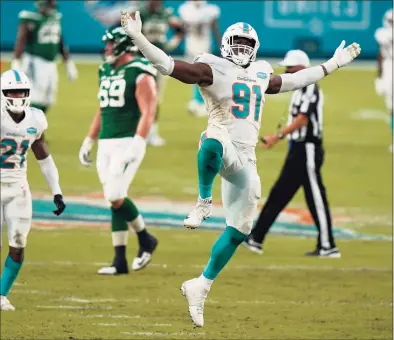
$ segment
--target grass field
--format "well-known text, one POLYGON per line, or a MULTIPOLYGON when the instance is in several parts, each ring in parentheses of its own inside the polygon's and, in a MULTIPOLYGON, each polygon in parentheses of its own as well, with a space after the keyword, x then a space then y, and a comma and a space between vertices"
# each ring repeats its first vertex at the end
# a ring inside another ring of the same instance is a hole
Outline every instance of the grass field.
MULTIPOLYGON (((276 236, 268 238, 265 255, 258 256, 241 249, 213 287, 206 305, 206 326, 202 329, 193 329, 187 313, 187 305, 179 291, 180 284, 186 279, 199 275, 218 232, 155 228, 151 230, 160 238, 160 245, 150 268, 124 277, 100 277, 95 274, 97 267, 113 258, 108 229, 66 228, 53 230, 33 230, 29 238, 26 260, 17 285, 10 294, 10 300, 17 308, 17 312, 1 314, 1 339, 108 339, 132 338, 223 339, 392 339, 392 242, 339 241, 343 259, 324 260, 304 258, 302 253, 313 248, 314 240, 276 236)), ((349 217, 348 226, 362 232, 392 235, 392 156, 387 150, 391 137, 387 124, 376 111, 384 111, 383 102, 375 95, 373 84, 375 71, 344 70, 320 82, 325 95, 325 135, 326 161, 323 172, 333 213, 349 217), (360 119, 361 115, 372 111, 372 119, 360 119)), ((206 127, 206 120, 193 118, 184 110, 192 89, 169 79, 159 129, 168 142, 164 148, 150 148, 130 190, 130 196, 150 196, 191 201, 196 197, 197 174, 195 169, 197 144, 201 131, 206 127)), ((79 165, 78 151, 97 107, 97 65, 80 65, 80 78, 76 84, 68 83, 62 66, 58 104, 50 111, 48 136, 51 151, 58 166, 64 195, 84 195, 101 190, 94 168, 86 169, 79 165)), ((263 196, 267 196, 283 162, 286 147, 285 143, 270 151, 257 150, 258 165, 262 182, 263 196)), ((272 133, 279 118, 288 105, 289 94, 268 97, 263 115, 262 133, 272 133)), ((29 181, 33 192, 47 192, 46 183, 31 154, 29 160, 29 181)), ((305 207, 301 192, 291 206, 305 207)), ((129 257, 136 251, 135 240, 130 239, 129 257)), ((213 199, 220 200, 220 186, 216 183, 213 199)), ((7 249, 2 249, 3 260, 7 249)))

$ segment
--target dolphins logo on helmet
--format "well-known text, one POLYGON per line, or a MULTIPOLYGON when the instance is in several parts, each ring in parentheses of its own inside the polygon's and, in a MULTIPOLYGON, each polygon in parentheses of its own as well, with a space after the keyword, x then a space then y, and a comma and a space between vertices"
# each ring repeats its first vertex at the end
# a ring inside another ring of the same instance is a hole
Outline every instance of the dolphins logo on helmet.
POLYGON ((30 98, 31 86, 30 81, 26 74, 22 72, 15 70, 11 70, 4 72, 1 76, 1 105, 2 109, 5 109, 10 112, 17 114, 22 114, 26 108, 30 105, 30 98), (10 95, 13 93, 23 93, 23 97, 17 97, 10 95))

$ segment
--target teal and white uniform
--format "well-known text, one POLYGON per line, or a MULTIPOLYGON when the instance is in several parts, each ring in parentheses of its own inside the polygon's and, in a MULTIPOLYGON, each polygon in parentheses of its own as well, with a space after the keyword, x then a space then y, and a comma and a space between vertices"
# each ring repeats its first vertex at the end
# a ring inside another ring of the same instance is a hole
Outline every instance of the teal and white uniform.
POLYGON ((202 134, 202 140, 209 138, 218 140, 223 147, 222 167, 220 173, 222 180, 222 200, 226 215, 226 224, 235 228, 245 235, 250 233, 258 202, 261 195, 260 179, 256 167, 255 147, 257 142, 262 118, 263 107, 265 100, 265 92, 269 84, 270 74, 274 72, 271 66, 267 61, 252 62, 249 67, 245 68, 237 65, 226 59, 205 53, 195 58, 195 62, 200 62, 210 65, 213 73, 213 85, 206 87, 201 87, 200 90, 207 106, 208 117, 208 127, 202 134))
POLYGON ((9 245, 13 247, 25 247, 28 233, 30 229, 32 216, 32 206, 31 195, 27 179, 27 153, 31 146, 42 134, 46 130, 48 125, 44 113, 40 110, 28 106, 25 111, 25 117, 20 123, 16 123, 5 109, 1 108, 1 142, 0 146, 1 154, 0 159, 1 181, 1 227, 5 223, 7 224, 9 245))

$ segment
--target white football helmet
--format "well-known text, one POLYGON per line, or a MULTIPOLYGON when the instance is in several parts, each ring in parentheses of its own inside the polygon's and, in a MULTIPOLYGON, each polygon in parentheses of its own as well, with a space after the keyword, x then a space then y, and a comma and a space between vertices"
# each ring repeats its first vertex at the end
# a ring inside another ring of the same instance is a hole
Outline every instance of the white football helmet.
POLYGON ((393 24, 393 9, 387 10, 383 18, 383 26, 387 28, 392 28, 393 24))
POLYGON ((26 108, 30 105, 30 98, 31 86, 30 81, 26 74, 22 72, 15 70, 8 70, 1 75, 1 107, 13 113, 18 114, 22 114, 26 108), (10 97, 9 94, 10 91, 25 91, 25 96, 21 98, 10 97))
POLYGON ((236 65, 244 66, 251 62, 255 61, 257 52, 260 45, 257 33, 254 28, 250 25, 246 23, 242 22, 238 22, 228 27, 223 35, 222 39, 221 54, 223 58, 229 59, 233 61, 236 65), (254 41, 254 47, 242 44, 234 44, 234 37, 243 37, 254 41))

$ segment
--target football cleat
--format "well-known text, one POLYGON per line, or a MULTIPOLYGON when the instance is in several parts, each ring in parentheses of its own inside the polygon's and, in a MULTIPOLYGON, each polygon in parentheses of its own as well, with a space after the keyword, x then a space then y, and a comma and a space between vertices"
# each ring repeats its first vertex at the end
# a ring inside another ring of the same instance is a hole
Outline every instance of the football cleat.
POLYGON ((0 296, 0 310, 3 311, 15 311, 15 307, 10 303, 6 296, 0 296))
POLYGON ((157 239, 151 235, 150 236, 150 244, 146 248, 140 247, 139 251, 137 255, 134 259, 132 263, 132 270, 136 271, 140 270, 144 268, 150 263, 152 256, 153 253, 157 247, 158 243, 157 239))
POLYGON ((341 257, 341 253, 340 253, 338 248, 334 247, 336 248, 324 249, 325 248, 316 249, 313 251, 305 253, 305 256, 314 256, 322 258, 339 258, 341 257))
POLYGON ((184 225, 186 228, 193 229, 198 228, 201 224, 202 220, 204 220, 208 218, 211 214, 212 210, 212 199, 210 198, 203 199, 199 197, 197 203, 196 207, 194 208, 184 220, 184 225))
POLYGON ((183 282, 181 289, 183 296, 187 299, 189 307, 189 313, 191 318, 193 322, 196 327, 203 327, 204 323, 204 318, 203 314, 204 310, 204 304, 208 294, 209 288, 204 287, 201 283, 199 279, 195 278, 190 280, 183 282))
POLYGON ((254 240, 251 234, 248 237, 242 244, 251 251, 259 254, 263 254, 262 244, 255 241, 254 240))

